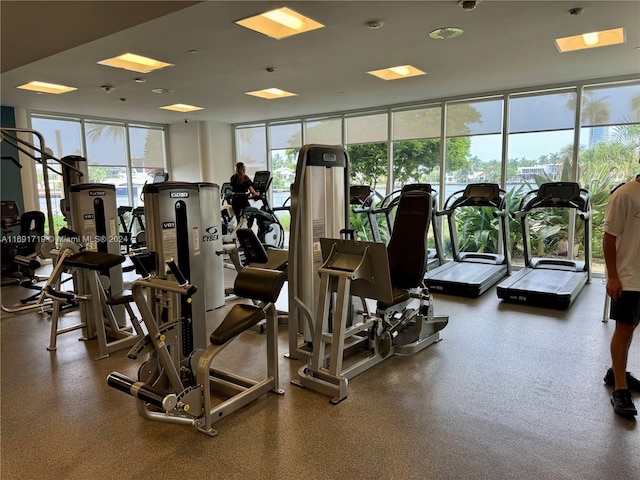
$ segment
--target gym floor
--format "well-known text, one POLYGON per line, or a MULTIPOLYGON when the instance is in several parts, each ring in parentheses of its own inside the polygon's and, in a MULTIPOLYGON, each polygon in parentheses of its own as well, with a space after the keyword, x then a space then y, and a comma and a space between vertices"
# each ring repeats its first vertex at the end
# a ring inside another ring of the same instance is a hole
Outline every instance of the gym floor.
MULTIPOLYGON (((96 362, 97 341, 81 342, 79 330, 59 336, 57 352, 48 352, 50 320, 37 314, 1 315, 1 476, 2 480, 201 478, 240 479, 533 479, 640 479, 640 434, 636 421, 616 416, 609 402, 611 390, 601 381, 609 364, 609 341, 615 322, 601 322, 605 289, 599 277, 584 289, 570 310, 560 311, 501 303, 493 288, 477 299, 435 295, 435 314, 450 316, 450 325, 441 332, 443 340, 412 356, 390 358, 349 381, 348 398, 334 407, 324 395, 289 384, 304 362, 283 358, 288 349, 286 325, 280 327, 279 371, 285 395, 268 394, 214 425, 220 434, 212 439, 190 427, 152 422, 142 419, 136 411, 134 398, 107 386, 106 375, 115 370, 135 377, 138 365, 122 350, 96 362)), ((264 374, 265 342, 262 334, 245 331, 216 359, 214 366, 258 379, 264 374)), ((28 293, 19 287, 2 288, 2 302, 9 306, 28 293)), ((640 375, 640 342, 637 338, 630 351, 629 368, 640 375)), ((207 314, 209 332, 219 323, 228 307, 207 314)), ((62 317, 70 323, 79 320, 75 311, 62 317)))

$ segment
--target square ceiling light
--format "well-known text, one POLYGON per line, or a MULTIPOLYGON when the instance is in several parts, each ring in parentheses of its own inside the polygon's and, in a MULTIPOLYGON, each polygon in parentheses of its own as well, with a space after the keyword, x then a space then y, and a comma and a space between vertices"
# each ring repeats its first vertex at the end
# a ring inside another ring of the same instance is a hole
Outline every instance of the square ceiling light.
POLYGON ((403 78, 407 78, 415 76, 425 75, 427 73, 423 71, 410 65, 402 65, 378 70, 370 71, 366 72, 384 80, 394 80, 403 78))
POLYGON ((34 91, 42 93, 59 94, 65 93, 76 90, 78 89, 76 87, 72 87, 37 81, 33 81, 19 86, 16 88, 27 90, 34 91))
POLYGON ((620 44, 625 42, 624 28, 613 29, 586 33, 579 35, 555 39, 555 43, 558 49, 561 53, 591 48, 620 44))
POLYGON ((126 53, 119 56, 96 62, 99 64, 141 73, 146 73, 170 66, 174 64, 167 63, 131 53, 126 53))
POLYGON ((280 39, 325 27, 324 25, 294 11, 286 7, 272 10, 258 15, 234 22, 239 25, 265 35, 276 39, 280 39))
POLYGON ((185 113, 190 112, 201 110, 204 108, 185 104, 174 104, 172 105, 164 106, 159 108, 167 110, 168 110, 185 113))
POLYGON ((269 89, 260 90, 256 91, 246 92, 246 94, 266 99, 270 99, 283 98, 292 96, 296 96, 297 94, 276 88, 267 88, 269 89))

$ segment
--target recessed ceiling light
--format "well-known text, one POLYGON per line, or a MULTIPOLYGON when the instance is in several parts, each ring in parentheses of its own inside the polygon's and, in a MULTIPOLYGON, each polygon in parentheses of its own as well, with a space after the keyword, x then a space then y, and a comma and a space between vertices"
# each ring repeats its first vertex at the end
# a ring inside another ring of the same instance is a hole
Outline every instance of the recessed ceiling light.
POLYGON ((171 105, 165 106, 159 108, 167 110, 175 111, 184 113, 196 111, 204 109, 200 107, 184 104, 175 104, 171 105))
POLYGON ((283 98, 297 95, 298 94, 286 91, 276 88, 269 88, 261 90, 248 92, 245 93, 248 95, 254 96, 266 99, 272 99, 283 98))
POLYGON ((173 92, 173 90, 165 88, 155 88, 151 89, 151 92, 158 94, 165 94, 173 92))
POLYGON ((620 28, 591 32, 573 36, 554 39, 556 46, 561 53, 572 51, 618 44, 625 43, 625 38, 624 28, 620 28))
POLYGON ((21 85, 15 88, 43 93, 58 94, 66 93, 72 91, 77 90, 77 87, 72 87, 37 81, 33 81, 26 84, 21 85))
POLYGON ((423 71, 410 65, 402 65, 383 69, 366 72, 384 80, 393 80, 403 78, 407 78, 415 76, 425 75, 427 73, 423 71))
POLYGON ((272 10, 258 15, 234 22, 239 25, 276 39, 284 38, 324 27, 324 25, 300 14, 286 7, 272 10))
POLYGON ((433 39, 443 40, 444 39, 449 39, 458 37, 462 35, 464 31, 460 28, 456 27, 444 27, 431 31, 428 36, 433 39))
POLYGON ((141 73, 146 73, 173 65, 172 64, 130 53, 126 53, 122 55, 97 62, 99 64, 141 73))

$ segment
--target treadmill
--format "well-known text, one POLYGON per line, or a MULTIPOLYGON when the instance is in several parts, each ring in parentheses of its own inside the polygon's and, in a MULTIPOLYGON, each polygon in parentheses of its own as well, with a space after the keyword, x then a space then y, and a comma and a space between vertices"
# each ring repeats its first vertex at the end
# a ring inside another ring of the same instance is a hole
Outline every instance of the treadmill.
POLYGON ((511 272, 508 212, 505 199, 505 191, 501 189, 498 184, 490 183, 476 183, 467 185, 465 189, 454 192, 447 200, 442 211, 437 212, 438 216, 447 215, 453 260, 432 270, 425 275, 425 281, 430 291, 466 297, 478 297, 511 272), (492 215, 499 220, 498 244, 503 253, 488 253, 482 252, 460 251, 455 216, 456 210, 465 207, 488 207, 492 209, 492 215))
POLYGON ((557 309, 566 309, 571 305, 586 283, 591 282, 591 239, 590 216, 590 192, 574 182, 549 182, 541 185, 538 189, 527 193, 521 200, 519 209, 514 216, 520 217, 523 235, 525 267, 500 283, 497 287, 497 297, 509 302, 529 304, 557 309), (530 236, 530 222, 528 218, 534 210, 541 208, 559 208, 576 209, 577 217, 584 222, 585 261, 560 258, 540 257, 533 257, 530 236))

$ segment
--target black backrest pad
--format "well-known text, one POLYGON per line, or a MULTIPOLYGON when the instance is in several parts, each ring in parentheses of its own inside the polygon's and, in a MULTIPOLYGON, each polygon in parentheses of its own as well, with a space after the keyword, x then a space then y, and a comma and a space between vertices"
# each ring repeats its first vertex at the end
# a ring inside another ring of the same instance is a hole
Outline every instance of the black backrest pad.
POLYGON ((254 300, 266 302, 276 302, 287 276, 284 272, 280 271, 251 267, 244 267, 237 275, 234 285, 234 293, 238 296, 254 300))
POLYGON ((416 287, 420 285, 426 272, 427 236, 431 212, 431 197, 429 193, 422 191, 416 190, 403 193, 400 198, 398 206, 392 235, 387 248, 389 262, 391 282, 393 287, 407 289, 416 287))
POLYGON ((238 228, 236 234, 240 248, 242 248, 248 263, 268 263, 268 257, 265 248, 257 237, 254 231, 248 228, 238 228))

